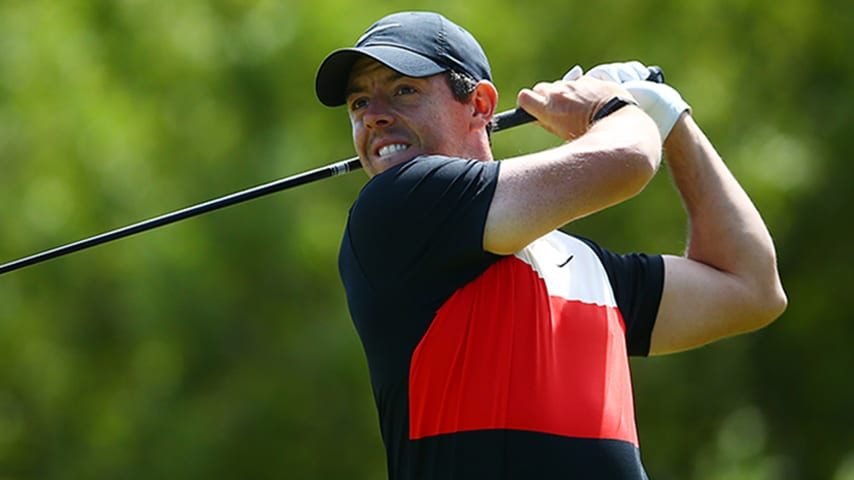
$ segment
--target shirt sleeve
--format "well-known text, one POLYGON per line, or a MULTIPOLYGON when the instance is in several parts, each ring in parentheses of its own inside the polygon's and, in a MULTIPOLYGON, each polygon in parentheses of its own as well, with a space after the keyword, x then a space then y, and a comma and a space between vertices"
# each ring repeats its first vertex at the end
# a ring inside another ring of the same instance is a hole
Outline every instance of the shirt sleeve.
POLYGON ((606 270, 615 295, 617 304, 625 323, 627 348, 630 356, 647 356, 649 352, 651 335, 655 322, 663 290, 664 278, 664 264, 661 255, 653 255, 638 253, 623 255, 611 252, 588 239, 580 238, 595 251, 606 270))
POLYGON ((364 278, 377 290, 403 295, 429 291, 431 296, 441 297, 452 292, 462 284, 473 279, 498 257, 483 250, 483 234, 487 215, 497 181, 499 163, 431 156, 418 158, 392 168, 375 177, 366 185, 351 209, 346 236, 364 278), (436 285, 444 286, 438 292, 436 285))

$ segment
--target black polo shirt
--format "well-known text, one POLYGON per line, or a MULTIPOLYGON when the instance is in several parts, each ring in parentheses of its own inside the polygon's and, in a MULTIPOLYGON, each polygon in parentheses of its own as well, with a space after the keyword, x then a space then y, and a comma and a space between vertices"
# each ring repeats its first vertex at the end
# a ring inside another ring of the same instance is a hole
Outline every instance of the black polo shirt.
POLYGON ((638 446, 628 355, 646 355, 663 285, 663 263, 660 255, 614 255, 590 241, 555 230, 513 255, 500 257, 482 250, 484 226, 501 164, 435 156, 420 157, 379 174, 365 186, 351 209, 340 252, 339 265, 351 315, 365 350, 386 451, 390 479, 646 479, 638 446))

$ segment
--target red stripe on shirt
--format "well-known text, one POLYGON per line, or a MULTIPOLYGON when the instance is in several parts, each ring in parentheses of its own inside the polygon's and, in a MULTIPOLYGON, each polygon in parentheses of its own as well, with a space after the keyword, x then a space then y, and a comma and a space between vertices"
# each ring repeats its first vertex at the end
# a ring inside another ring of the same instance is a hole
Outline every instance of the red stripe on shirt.
POLYGON ((573 437, 617 439, 638 445, 624 327, 620 312, 615 308, 550 295, 542 278, 526 263, 513 256, 495 264, 476 280, 458 291, 442 306, 412 356, 409 382, 410 438, 415 439, 454 432, 489 429, 516 429, 573 437))

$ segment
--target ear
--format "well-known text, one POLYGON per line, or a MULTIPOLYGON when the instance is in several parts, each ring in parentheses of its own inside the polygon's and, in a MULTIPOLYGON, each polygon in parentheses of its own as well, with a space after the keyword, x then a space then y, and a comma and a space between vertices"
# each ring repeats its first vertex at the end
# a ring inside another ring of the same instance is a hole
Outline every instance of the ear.
POLYGON ((472 126, 474 130, 482 130, 492 120, 497 106, 498 94, 496 87, 490 82, 486 80, 481 80, 477 85, 471 96, 472 116, 472 126))

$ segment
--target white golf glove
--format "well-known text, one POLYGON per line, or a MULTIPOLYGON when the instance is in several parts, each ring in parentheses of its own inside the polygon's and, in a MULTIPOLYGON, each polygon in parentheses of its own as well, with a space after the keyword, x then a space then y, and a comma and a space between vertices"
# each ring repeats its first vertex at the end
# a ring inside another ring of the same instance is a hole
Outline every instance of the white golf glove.
MULTIPOLYGON (((690 106, 683 100, 678 92, 668 85, 649 81, 650 71, 648 67, 637 61, 630 61, 617 63, 603 64, 592 68, 586 75, 604 81, 619 83, 630 92, 640 106, 655 122, 659 130, 662 141, 666 139, 676 122, 684 111, 690 111, 690 106)), ((580 66, 576 65, 563 76, 563 81, 571 81, 578 80, 584 73, 580 66)))
POLYGON ((583 70, 581 66, 575 65, 566 73, 562 79, 564 81, 575 81, 579 79, 583 76, 583 70))
POLYGON ((613 82, 622 84, 629 81, 646 80, 650 75, 649 68, 636 60, 627 62, 604 64, 593 67, 586 75, 600 80, 613 82))
POLYGON ((665 84, 647 81, 650 75, 648 67, 637 61, 630 61, 599 65, 591 69, 586 75, 602 80, 618 83, 628 90, 638 102, 640 107, 654 120, 660 132, 662 141, 666 139, 675 123, 684 111, 690 111, 690 106, 684 101, 676 90, 665 84))
POLYGON ((690 106, 685 102, 677 91, 668 85, 642 80, 634 80, 621 84, 635 99, 638 103, 640 108, 651 117, 656 124, 660 133, 662 141, 666 140, 675 123, 686 110, 690 112, 690 106))

